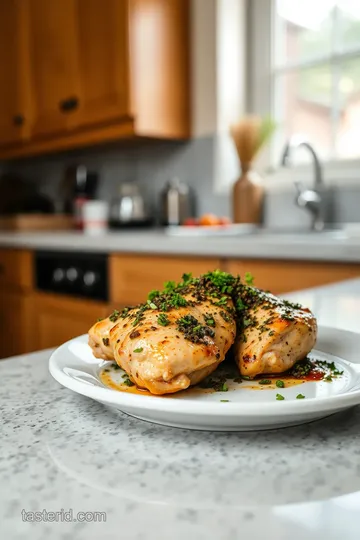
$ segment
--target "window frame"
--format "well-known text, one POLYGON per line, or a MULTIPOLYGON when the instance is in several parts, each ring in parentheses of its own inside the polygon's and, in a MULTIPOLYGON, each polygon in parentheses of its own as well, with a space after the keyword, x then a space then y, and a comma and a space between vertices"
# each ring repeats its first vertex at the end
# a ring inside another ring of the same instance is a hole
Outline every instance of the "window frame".
MULTIPOLYGON (((344 52, 338 52, 332 51, 331 55, 321 55, 308 61, 304 61, 291 65, 280 66, 275 64, 275 0, 250 0, 248 4, 248 32, 248 67, 247 108, 250 113, 265 116, 270 115, 276 119, 275 90, 275 77, 282 73, 286 73, 297 68, 304 68, 311 67, 328 62, 337 62, 359 56, 360 47, 344 52), (268 46, 264 47, 265 42, 268 46)), ((347 159, 342 158, 336 159, 322 160, 326 181, 334 185, 338 184, 339 179, 344 180, 347 185, 359 185, 360 157, 360 145, 359 148, 359 157, 347 159)), ((272 144, 268 146, 261 156, 260 163, 261 168, 271 172, 279 171, 282 145, 282 138, 280 132, 278 138, 275 136, 272 144)), ((296 165, 296 176, 303 178, 308 177, 312 178, 311 164, 296 165)))

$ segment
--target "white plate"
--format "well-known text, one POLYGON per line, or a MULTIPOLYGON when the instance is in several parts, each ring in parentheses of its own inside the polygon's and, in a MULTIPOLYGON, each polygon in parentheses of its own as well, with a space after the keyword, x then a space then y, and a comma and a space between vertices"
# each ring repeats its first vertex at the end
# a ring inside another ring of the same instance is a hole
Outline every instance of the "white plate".
POLYGON ((87 344, 87 335, 81 336, 62 345, 52 354, 49 364, 50 373, 62 385, 82 395, 141 419, 170 426, 194 429, 221 431, 240 431, 268 429, 289 426, 316 420, 360 403, 360 335, 351 332, 320 326, 317 347, 310 355, 323 360, 333 361, 344 374, 330 383, 325 381, 309 382, 283 389, 267 389, 257 391, 249 388, 249 382, 233 387, 229 382, 229 391, 204 394, 184 393, 163 397, 150 396, 126 393, 108 388, 101 382, 99 374, 110 363, 95 358, 87 344), (276 393, 281 393, 286 400, 276 401, 276 393), (305 395, 305 399, 295 399, 298 393, 305 395), (222 403, 222 399, 230 400, 222 403))
POLYGON ((169 226, 165 228, 166 234, 170 236, 199 237, 226 236, 248 235, 258 230, 258 226, 251 224, 229 224, 225 225, 201 226, 169 226))

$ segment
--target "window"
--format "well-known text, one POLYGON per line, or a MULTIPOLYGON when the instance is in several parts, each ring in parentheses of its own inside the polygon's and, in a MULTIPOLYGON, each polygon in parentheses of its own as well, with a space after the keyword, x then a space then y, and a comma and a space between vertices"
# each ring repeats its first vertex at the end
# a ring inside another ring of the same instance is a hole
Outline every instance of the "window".
POLYGON ((255 91, 252 106, 253 112, 271 112, 280 125, 273 148, 273 164, 278 163, 281 150, 287 138, 295 133, 301 133, 310 140, 324 161, 360 158, 360 0, 255 0, 255 7, 252 19, 252 47, 256 49, 251 58, 259 64, 253 70, 252 84, 261 83, 260 76, 261 71, 268 73, 269 82, 255 91), (267 47, 272 51, 267 53, 267 47), (264 97, 266 91, 269 97, 264 97))

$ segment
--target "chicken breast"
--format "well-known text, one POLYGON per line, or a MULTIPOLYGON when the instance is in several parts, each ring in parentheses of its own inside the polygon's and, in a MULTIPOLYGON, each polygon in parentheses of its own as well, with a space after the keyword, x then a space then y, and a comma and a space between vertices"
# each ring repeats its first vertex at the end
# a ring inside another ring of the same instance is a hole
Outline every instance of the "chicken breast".
POLYGON ((220 275, 225 280, 235 280, 229 274, 213 272, 196 279, 189 278, 178 286, 171 284, 165 292, 153 291, 148 302, 134 308, 128 308, 94 325, 89 332, 89 343, 97 357, 115 360, 127 373, 129 377, 138 387, 147 389, 154 394, 165 394, 179 391, 199 382, 217 368, 234 342, 236 333, 235 312, 230 294, 226 292, 226 284, 220 287, 216 283, 220 275))
POLYGON ((310 310, 280 299, 271 294, 246 285, 241 285, 238 289, 238 296, 236 302, 238 314, 238 332, 235 347, 235 358, 241 374, 252 378, 260 374, 280 373, 288 370, 298 361, 306 357, 315 344, 317 336, 317 325, 316 320, 310 310))

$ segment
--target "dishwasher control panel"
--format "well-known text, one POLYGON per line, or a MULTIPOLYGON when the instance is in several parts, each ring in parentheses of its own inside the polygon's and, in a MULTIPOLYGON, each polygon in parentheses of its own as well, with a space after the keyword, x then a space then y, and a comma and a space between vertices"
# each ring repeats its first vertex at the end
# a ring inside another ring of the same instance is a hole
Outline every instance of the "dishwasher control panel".
POLYGON ((39 251, 35 254, 36 274, 36 286, 38 290, 54 293, 63 294, 78 297, 83 297, 97 300, 108 301, 108 256, 104 254, 39 251))

